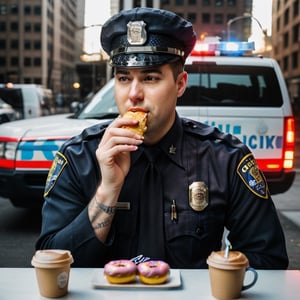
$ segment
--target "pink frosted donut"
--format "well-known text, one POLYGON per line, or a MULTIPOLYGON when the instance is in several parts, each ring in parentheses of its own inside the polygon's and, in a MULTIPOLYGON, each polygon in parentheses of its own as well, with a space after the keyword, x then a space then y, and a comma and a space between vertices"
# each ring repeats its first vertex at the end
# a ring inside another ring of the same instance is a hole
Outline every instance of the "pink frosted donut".
POLYGON ((131 261, 129 260, 123 259, 121 260, 114 260, 107 263, 104 267, 104 274, 109 283, 118 284, 128 283, 134 281, 136 278, 136 274, 137 268, 135 264, 131 261))
POLYGON ((137 267, 138 274, 141 282, 147 284, 160 284, 165 283, 168 279, 170 267, 169 266, 166 262, 159 260, 151 260, 139 264, 137 267))

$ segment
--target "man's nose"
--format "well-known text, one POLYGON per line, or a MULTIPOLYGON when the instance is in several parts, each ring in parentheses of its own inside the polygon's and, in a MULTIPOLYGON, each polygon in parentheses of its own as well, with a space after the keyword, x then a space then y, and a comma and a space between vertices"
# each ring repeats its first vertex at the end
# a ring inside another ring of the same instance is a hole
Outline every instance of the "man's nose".
POLYGON ((134 80, 132 82, 129 94, 129 99, 134 103, 142 101, 144 97, 143 92, 142 84, 139 82, 134 80))

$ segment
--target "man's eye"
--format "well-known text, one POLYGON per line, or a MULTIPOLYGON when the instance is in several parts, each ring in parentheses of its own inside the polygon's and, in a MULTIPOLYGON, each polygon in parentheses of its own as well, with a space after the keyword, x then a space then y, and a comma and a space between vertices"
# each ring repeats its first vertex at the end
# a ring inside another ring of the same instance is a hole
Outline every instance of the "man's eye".
POLYGON ((129 80, 128 78, 124 76, 120 76, 119 78, 118 76, 118 81, 123 82, 125 82, 129 80))
POLYGON ((144 79, 147 81, 154 81, 158 80, 158 78, 154 76, 149 75, 144 79))

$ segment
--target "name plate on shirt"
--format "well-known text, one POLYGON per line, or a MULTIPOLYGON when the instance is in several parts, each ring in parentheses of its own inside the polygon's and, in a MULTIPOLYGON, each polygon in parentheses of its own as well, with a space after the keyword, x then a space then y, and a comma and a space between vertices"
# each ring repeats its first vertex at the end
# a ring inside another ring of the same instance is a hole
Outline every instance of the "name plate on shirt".
POLYGON ((117 202, 116 205, 116 209, 121 210, 130 210, 130 202, 117 202))

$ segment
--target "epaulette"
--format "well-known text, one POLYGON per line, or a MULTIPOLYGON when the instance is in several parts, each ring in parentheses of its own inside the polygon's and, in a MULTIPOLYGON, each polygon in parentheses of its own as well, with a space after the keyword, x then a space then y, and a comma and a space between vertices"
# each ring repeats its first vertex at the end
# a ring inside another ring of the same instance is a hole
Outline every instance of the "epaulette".
POLYGON ((97 136, 101 137, 103 134, 105 130, 111 122, 111 120, 105 122, 96 124, 92 126, 85 128, 80 134, 73 137, 66 141, 63 145, 61 151, 63 151, 63 149, 68 147, 68 146, 80 143, 84 140, 88 140, 97 136))

